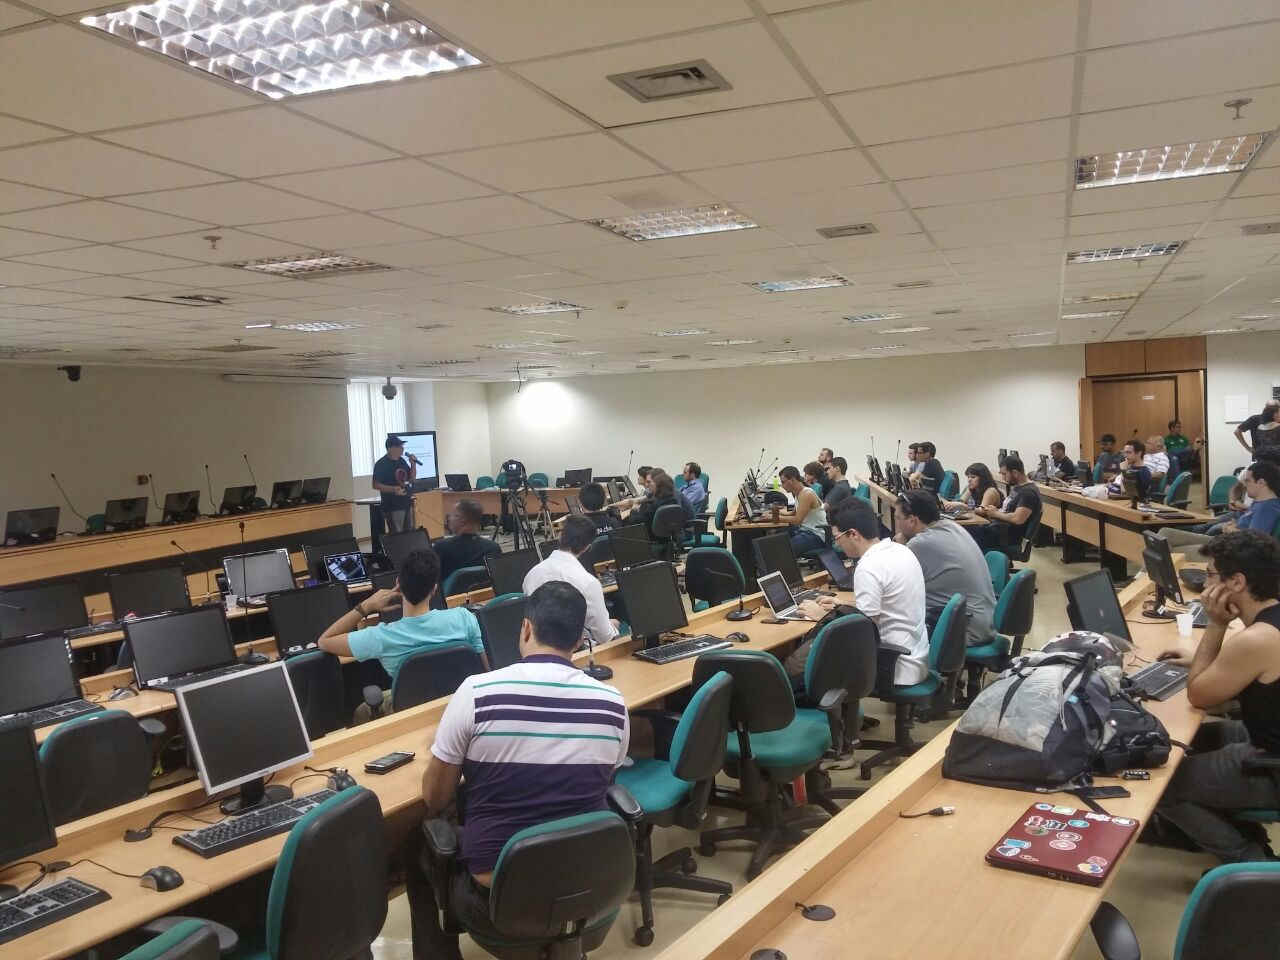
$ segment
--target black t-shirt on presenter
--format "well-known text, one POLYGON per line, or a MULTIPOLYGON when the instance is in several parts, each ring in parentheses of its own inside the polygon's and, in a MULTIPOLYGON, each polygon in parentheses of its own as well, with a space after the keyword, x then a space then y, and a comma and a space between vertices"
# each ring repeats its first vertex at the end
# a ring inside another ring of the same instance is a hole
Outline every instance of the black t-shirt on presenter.
MULTIPOLYGON (((394 460, 387 454, 374 463, 373 480, 379 483, 387 485, 403 486, 410 473, 410 465, 403 457, 394 460), (400 478, 396 476, 397 470, 405 471, 400 478)), ((381 505, 384 510, 401 510, 408 509, 411 503, 411 497, 381 492, 381 505)))

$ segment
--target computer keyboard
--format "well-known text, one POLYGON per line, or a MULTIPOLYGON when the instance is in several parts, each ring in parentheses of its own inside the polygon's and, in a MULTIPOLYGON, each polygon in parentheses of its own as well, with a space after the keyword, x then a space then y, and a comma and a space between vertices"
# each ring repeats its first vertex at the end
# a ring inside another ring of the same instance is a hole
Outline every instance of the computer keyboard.
POLYGON ((215 824, 175 836, 172 842, 207 859, 287 831, 309 811, 335 795, 335 790, 324 789, 285 801, 261 806, 241 815, 228 818, 215 824))
POLYGON ((69 629, 64 632, 68 639, 76 639, 122 630, 121 624, 117 621, 107 621, 99 623, 69 629))
POLYGON ((793 591, 792 595, 797 604, 807 600, 813 600, 819 597, 829 595, 824 592, 814 589, 805 589, 803 590, 793 591))
POLYGON ((703 653, 733 646, 731 641, 708 635, 699 635, 664 644, 657 647, 634 652, 634 657, 656 664, 664 664, 697 656, 703 653))
POLYGON ((1130 682, 1135 690, 1144 698, 1164 701, 1186 686, 1188 672, 1187 668, 1164 661, 1157 661, 1128 676, 1130 682))
POLYGON ((148 689, 164 691, 172 693, 180 687, 242 671, 249 668, 253 664, 237 663, 203 672, 196 673, 181 677, 159 681, 151 681, 146 684, 148 689))
POLYGON ((81 912, 91 907, 111 899, 107 892, 84 882, 68 877, 41 889, 27 893, 0 903, 0 945, 81 912))
POLYGON ((104 710, 103 706, 80 699, 66 702, 52 706, 17 714, 16 716, 29 720, 33 727, 38 728, 65 721, 83 715, 104 710))

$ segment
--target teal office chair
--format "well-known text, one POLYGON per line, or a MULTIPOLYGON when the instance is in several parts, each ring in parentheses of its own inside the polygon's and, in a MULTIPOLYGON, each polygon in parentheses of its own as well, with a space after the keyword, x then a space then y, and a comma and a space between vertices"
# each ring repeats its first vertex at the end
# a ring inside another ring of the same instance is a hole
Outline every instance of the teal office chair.
POLYGON ((486 567, 482 565, 457 568, 445 580, 438 595, 443 599, 477 590, 491 585, 491 579, 486 567))
POLYGON ((721 670, 699 687, 680 717, 660 711, 636 711, 631 716, 649 718, 655 731, 655 756, 651 759, 639 759, 618 771, 615 781, 628 790, 642 811, 636 822, 636 886, 641 900, 642 924, 634 931, 635 944, 649 947, 654 938, 652 892, 658 888, 670 888, 717 894, 721 904, 732 894, 732 884, 695 875, 697 864, 689 847, 677 849, 654 862, 651 839, 655 827, 679 826, 693 830, 704 822, 716 775, 724 764, 730 721, 732 678, 721 670))
POLYGON ((709 474, 704 471, 700 477, 701 482, 708 496, 708 501, 710 497, 710 493, 709 474))
POLYGON ((550 486, 549 478, 547 474, 542 472, 536 472, 528 475, 528 481, 531 486, 537 488, 545 488, 550 486))
POLYGON ((959 480, 958 475, 955 471, 947 470, 944 474, 943 480, 938 489, 938 495, 943 499, 949 500, 954 499, 959 489, 959 480))
MULTIPOLYGON (((843 700, 837 725, 831 717, 832 742, 835 758, 841 760, 851 757, 855 748, 861 746, 858 738, 863 718, 861 701, 872 693, 876 682, 879 635, 875 623, 857 613, 836 618, 823 625, 811 645, 803 676, 804 688, 797 701, 800 706, 821 708, 829 694, 843 700)), ((856 799, 866 791, 861 788, 845 787, 833 788, 827 771, 819 770, 805 776, 809 800, 834 816, 841 809, 834 801, 856 799)))
POLYGON ((191 918, 184 918, 137 948, 123 956, 120 960, 217 960, 220 956, 219 939, 216 931, 206 922, 191 918))
POLYGON ((996 635, 989 643, 966 648, 965 660, 968 676, 966 703, 971 702, 979 691, 985 671, 999 672, 1005 668, 1011 659, 1020 655, 1023 643, 1033 624, 1036 575, 1034 569, 1024 568, 1014 575, 1000 593, 993 616, 993 630, 996 635))
POLYGON ((1189 471, 1182 471, 1176 475, 1165 491, 1164 498, 1165 505, 1184 510, 1189 506, 1192 475, 1189 471))
POLYGON ((674 488, 678 491, 683 488, 687 482, 682 473, 680 473, 673 477, 674 488))
POLYGON ((1100 458, 1094 465, 1092 472, 1092 481, 1094 485, 1103 483, 1103 468, 1104 464, 1100 458))
MULTIPOLYGON (((713 547, 718 548, 722 547, 721 536, 708 532, 706 519, 695 519, 691 521, 686 521, 684 527, 684 535, 681 540, 681 548, 686 550, 698 547, 713 547)), ((702 514, 701 518, 707 518, 708 514, 702 514)))
POLYGON ((718 541, 720 546, 724 547, 728 547, 726 525, 727 521, 728 503, 727 498, 722 497, 718 500, 714 516, 715 527, 718 532, 718 541))
POLYGON ((818 496, 820 501, 822 498, 822 485, 819 483, 810 484, 810 489, 818 496))
POLYGON ((345 708, 345 686, 340 662, 336 656, 319 650, 313 650, 285 659, 285 666, 306 726, 309 740, 314 741, 346 725, 345 708))
POLYGON ((745 576, 738 560, 731 552, 719 545, 692 548, 686 556, 685 565, 685 582, 693 612, 699 612, 713 606, 740 598, 746 591, 745 576))
POLYGON ((495 482, 493 477, 488 475, 482 475, 477 477, 474 489, 478 491, 488 489, 495 487, 495 482))
POLYGON ((871 498, 871 493, 869 485, 865 482, 860 482, 854 491, 854 495, 869 502, 871 498))
POLYGON ((1154 483, 1150 489, 1148 499, 1152 502, 1162 502, 1164 498, 1171 477, 1169 473, 1165 473, 1154 483))
POLYGON ((998 598, 1009 581, 1011 570, 1011 561, 1007 554, 994 550, 988 550, 984 555, 989 571, 994 592, 998 598))
MULTIPOLYGON (((1280 862, 1247 862, 1223 865, 1205 873, 1194 888, 1184 909, 1171 960, 1270 960, 1276 955, 1276 943, 1280 936, 1280 913, 1274 908, 1280 893, 1280 862)), ((1107 901, 1102 901, 1091 920, 1091 929, 1103 960, 1141 960, 1141 950, 1135 931, 1121 912, 1107 901)))
POLYGON ((966 638, 969 617, 965 595, 957 593, 952 595, 943 609, 931 634, 928 660, 929 674, 923 681, 909 685, 895 685, 891 676, 885 677, 874 694, 881 700, 895 705, 895 738, 893 742, 864 740, 860 746, 879 751, 861 764, 860 775, 862 780, 870 780, 872 769, 897 757, 908 756, 919 748, 910 738, 912 707, 932 708, 965 664, 966 638))
POLYGON ((1233 475, 1227 475, 1216 478, 1210 490, 1208 506, 1211 511, 1216 514, 1223 513, 1228 509, 1230 493, 1238 479, 1233 475))
MULTIPOLYGON (((391 711, 396 712, 453 694, 465 678, 485 671, 481 658, 468 643, 458 641, 437 644, 412 654, 402 664, 392 685, 391 711)), ((382 690, 374 684, 363 688, 364 699, 373 717, 380 716, 383 699, 382 690)))
POLYGON ((76 717, 56 726, 39 748, 39 762, 51 818, 55 825, 61 825, 140 798, 148 793, 153 765, 150 737, 161 736, 166 730, 162 722, 152 717, 139 719, 122 710, 105 710, 76 717))

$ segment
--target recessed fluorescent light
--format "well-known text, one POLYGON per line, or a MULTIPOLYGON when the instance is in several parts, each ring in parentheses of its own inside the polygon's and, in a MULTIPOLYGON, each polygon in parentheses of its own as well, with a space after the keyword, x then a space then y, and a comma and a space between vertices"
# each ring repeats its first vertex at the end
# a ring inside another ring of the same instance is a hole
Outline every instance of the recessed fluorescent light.
POLYGON ((706 342, 706 345, 717 346, 726 346, 747 345, 759 343, 760 339, 750 338, 725 338, 706 342))
POLYGON ((1058 331, 1054 330, 1044 330, 1040 331, 1022 332, 1009 334, 1010 338, 1022 338, 1051 335, 1055 335, 1058 331))
POLYGON ((1245 315, 1240 315, 1234 318, 1239 321, 1252 322, 1266 321, 1276 319, 1280 316, 1276 314, 1247 314, 1245 315))
POLYGON ((1212 334, 1224 334, 1229 333, 1242 332, 1242 328, 1234 327, 1229 328, 1212 329, 1203 331, 1203 333, 1207 335, 1212 334))
POLYGON ((271 329, 301 332, 325 332, 352 329, 355 325, 324 321, 316 321, 312 322, 296 322, 284 324, 273 324, 271 329))
POLYGON ((875 331, 880 334, 905 334, 931 331, 931 327, 925 326, 906 326, 908 327, 888 328, 875 331))
POLYGON ((867 313, 858 315, 845 316, 844 320, 853 324, 871 322, 896 320, 903 319, 905 315, 901 313, 867 313))
POLYGON ((775 354, 782 354, 799 353, 801 348, 792 348, 788 347, 786 348, 781 348, 762 351, 762 353, 766 355, 775 354))
POLYGON ((334 254, 318 254, 310 256, 287 256, 230 263, 226 266, 277 276, 298 279, 303 279, 342 274, 391 270, 391 267, 353 257, 334 254))
POLYGON ((915 289, 928 287, 932 286, 932 281, 928 280, 915 280, 911 281, 905 281, 894 283, 895 288, 902 289, 915 289))
POLYGON ((1060 319, 1067 320, 1079 320, 1100 319, 1121 316, 1126 312, 1121 310, 1108 310, 1106 311, 1085 312, 1079 313, 1063 314, 1060 319))
POLYGON ((1152 243, 1123 247, 1100 248, 1071 252, 1067 254, 1067 264, 1081 264, 1126 259, 1140 259, 1155 256, 1175 254, 1183 244, 1183 240, 1164 243, 1152 243))
POLYGON ((370 0, 331 0, 325 4, 298 0, 218 0, 211 2, 170 3, 163 0, 81 18, 79 22, 275 99, 476 66, 480 60, 387 3, 370 0))
POLYGON ((574 351, 569 353, 568 355, 574 357, 584 357, 601 355, 604 351, 594 350, 584 350, 582 351, 574 351))
POLYGON ((1064 305, 1117 301, 1134 299, 1141 295, 1139 291, 1119 293, 1109 293, 1090 295, 1086 295, 1064 298, 1064 305))
POLYGON ((550 346, 550 344, 540 341, 514 341, 510 342, 501 342, 488 345, 489 349, 510 350, 531 350, 540 347, 550 346))
POLYGON ((624 217, 593 219, 586 222, 632 240, 639 241, 697 235, 736 230, 756 228, 759 224, 726 205, 717 203, 694 207, 679 208, 636 214, 624 217))
POLYGON ((903 349, 906 344, 888 344, 886 345, 880 345, 868 346, 863 349, 869 351, 877 351, 875 352, 903 349))
POLYGON ((833 287, 848 285, 849 281, 844 277, 837 275, 830 275, 803 278, 771 281, 759 281, 748 284, 765 293, 786 292, 833 287))
POLYGON ((562 301, 541 301, 533 303, 492 307, 486 308, 492 311, 516 315, 538 315, 565 312, 578 312, 588 308, 562 301))
POLYGON ((684 337, 689 336, 704 335, 712 331, 701 328, 678 328, 666 330, 651 331, 651 334, 657 337, 684 337))
POLYGON ((1082 189, 1242 171, 1262 145, 1266 136, 1262 132, 1225 138, 1115 152, 1079 158, 1076 164, 1076 189, 1082 189))
POLYGON ((265 323, 244 324, 244 329, 264 329, 273 327, 272 323, 269 322, 265 323))

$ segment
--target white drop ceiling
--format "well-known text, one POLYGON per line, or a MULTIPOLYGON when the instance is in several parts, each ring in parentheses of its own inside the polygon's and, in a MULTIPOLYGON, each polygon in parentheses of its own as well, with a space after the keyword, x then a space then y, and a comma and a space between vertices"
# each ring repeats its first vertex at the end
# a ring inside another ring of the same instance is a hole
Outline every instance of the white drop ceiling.
POLYGON ((1245 237, 1241 227, 1280 220, 1280 63, 1280 3, 1275 0, 855 0, 617 0, 587 4, 570 0, 416 0, 398 5, 484 61, 480 68, 275 102, 79 25, 89 0, 0 0, 0 361, 163 365, 236 372, 509 379, 518 365, 551 365, 549 376, 736 366, 797 360, 932 353, 1280 327, 1280 233, 1245 237), (1077 156, 1267 132, 1267 144, 1244 172, 1074 191, 1077 156), (725 202, 760 224, 757 229, 635 243, 587 224, 588 219, 725 202), (705 58, 731 88, 645 104, 629 98, 607 75, 705 58), (237 260, 337 251, 393 268, 311 280, 278 279, 224 266, 237 260), (1176 256, 1065 266, 1069 250, 1183 241, 1176 256), (843 274, 848 286, 793 293, 761 294, 751 282, 843 274), (516 317, 491 308, 559 299, 583 306, 583 312, 516 317), (817 228, 871 222, 874 234, 826 241, 817 228), (226 298, 220 306, 180 306, 155 300, 194 293, 226 298), (249 326, 275 323, 341 325, 317 334, 249 326), (706 329, 698 336, 655 338, 656 331, 706 329), (878 313, 895 319, 848 324, 843 317, 878 313), (1117 316, 1063 321, 1062 314, 1120 312, 1117 316), (1251 97, 1238 120, 1223 103, 1251 97))

